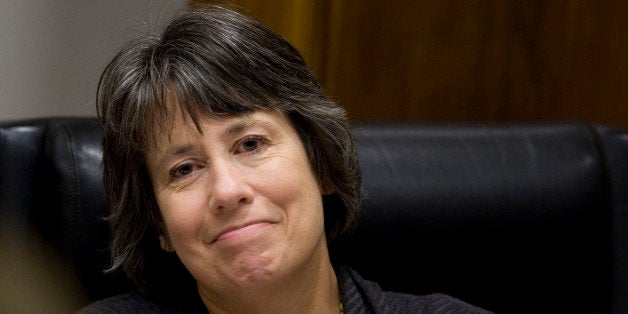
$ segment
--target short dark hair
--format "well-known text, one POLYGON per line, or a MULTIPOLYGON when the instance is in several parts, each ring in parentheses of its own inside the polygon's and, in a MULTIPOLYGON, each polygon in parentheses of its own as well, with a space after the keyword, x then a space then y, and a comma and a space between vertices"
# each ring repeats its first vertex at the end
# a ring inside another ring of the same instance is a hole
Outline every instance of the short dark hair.
POLYGON ((147 289, 159 271, 159 264, 166 254, 159 247, 158 236, 164 233, 164 225, 152 188, 145 161, 145 154, 155 142, 157 135, 173 124, 172 108, 166 103, 168 99, 176 98, 179 109, 199 127, 199 115, 220 118, 260 111, 277 110, 286 114, 303 142, 310 164, 322 187, 327 187, 332 194, 324 197, 325 222, 328 241, 351 230, 355 222, 362 195, 355 143, 348 124, 345 111, 327 96, 295 48, 279 35, 254 20, 224 6, 210 5, 193 8, 172 20, 161 35, 151 34, 130 42, 115 56, 102 73, 97 91, 97 112, 104 131, 103 150, 104 182, 109 199, 112 234, 111 251, 114 262, 109 270, 123 269, 140 288, 147 289))

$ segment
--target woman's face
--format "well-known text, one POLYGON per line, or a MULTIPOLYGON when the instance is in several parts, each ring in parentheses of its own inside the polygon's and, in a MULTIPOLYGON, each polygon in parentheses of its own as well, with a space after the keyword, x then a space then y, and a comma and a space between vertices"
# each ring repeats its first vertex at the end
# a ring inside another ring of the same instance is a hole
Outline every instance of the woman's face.
POLYGON ((145 155, 155 195, 168 233, 160 237, 162 248, 175 252, 205 292, 218 298, 225 293, 243 291, 247 288, 257 288, 291 278, 308 271, 328 258, 324 230, 321 189, 310 165, 300 138, 284 114, 276 112, 256 112, 251 114, 218 120, 206 117, 201 118, 202 133, 198 132, 192 121, 179 115, 170 134, 161 135, 156 147, 145 155))

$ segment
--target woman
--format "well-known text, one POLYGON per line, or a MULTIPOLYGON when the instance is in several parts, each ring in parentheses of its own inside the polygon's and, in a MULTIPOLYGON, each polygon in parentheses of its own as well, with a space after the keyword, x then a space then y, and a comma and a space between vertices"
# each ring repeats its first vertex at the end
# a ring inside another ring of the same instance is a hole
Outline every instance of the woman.
POLYGON ((327 97, 295 49, 278 35, 251 19, 221 6, 209 6, 185 13, 173 20, 160 36, 151 36, 131 42, 117 54, 101 76, 98 95, 98 113, 104 129, 103 154, 105 188, 110 198, 111 207, 113 270, 124 269, 141 291, 99 301, 85 308, 83 312, 115 312, 312 313, 418 311, 429 309, 472 312, 481 310, 456 299, 441 295, 415 296, 381 291, 375 283, 365 281, 351 269, 330 264, 327 242, 352 229, 361 198, 360 179, 355 146, 343 110, 327 97))

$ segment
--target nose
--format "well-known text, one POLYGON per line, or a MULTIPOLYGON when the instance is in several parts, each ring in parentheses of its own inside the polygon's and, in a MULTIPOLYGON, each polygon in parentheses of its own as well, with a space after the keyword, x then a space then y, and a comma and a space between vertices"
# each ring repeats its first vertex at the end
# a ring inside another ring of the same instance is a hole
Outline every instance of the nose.
POLYGON ((239 167, 228 162, 222 162, 224 163, 214 164, 211 169, 213 178, 210 183, 210 209, 216 213, 223 212, 227 210, 233 210, 244 204, 250 203, 253 200, 254 192, 247 179, 246 172, 241 170, 239 167))

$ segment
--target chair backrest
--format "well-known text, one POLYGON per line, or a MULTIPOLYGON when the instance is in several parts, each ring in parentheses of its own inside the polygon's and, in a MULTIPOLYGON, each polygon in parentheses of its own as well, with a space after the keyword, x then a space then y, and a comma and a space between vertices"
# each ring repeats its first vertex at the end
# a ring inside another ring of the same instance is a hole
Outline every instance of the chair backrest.
POLYGON ((335 255, 353 266, 366 277, 377 281, 385 288, 420 294, 439 291, 498 312, 619 312, 627 310, 628 286, 628 134, 620 130, 575 123, 481 124, 456 124, 440 125, 385 123, 354 124, 366 197, 361 225, 354 237, 335 250, 335 255))
MULTIPOLYGON (((354 235, 332 243, 330 248, 335 262, 349 264, 366 278, 379 282, 384 289, 419 294, 442 292, 496 312, 562 311, 589 312, 628 312, 628 134, 622 130, 579 123, 461 124, 434 124, 355 122, 354 127, 366 196, 359 225, 354 235)), ((107 243, 110 235, 107 223, 102 219, 107 213, 101 173, 100 129, 94 118, 50 118, 0 123, 0 218, 12 229, 31 227, 67 259, 66 267, 77 275, 89 301, 126 291, 131 288, 124 276, 102 274, 108 262, 107 243)))
POLYGON ((132 285, 121 275, 104 275, 103 270, 109 265, 108 243, 110 235, 108 223, 104 219, 107 214, 107 204, 102 181, 101 152, 101 131, 95 118, 45 118, 25 121, 7 122, 0 124, 0 226, 5 237, 10 237, 17 233, 31 240, 36 239, 52 249, 47 252, 65 262, 65 274, 75 274, 81 289, 85 295, 81 298, 86 302, 128 290, 132 285))

